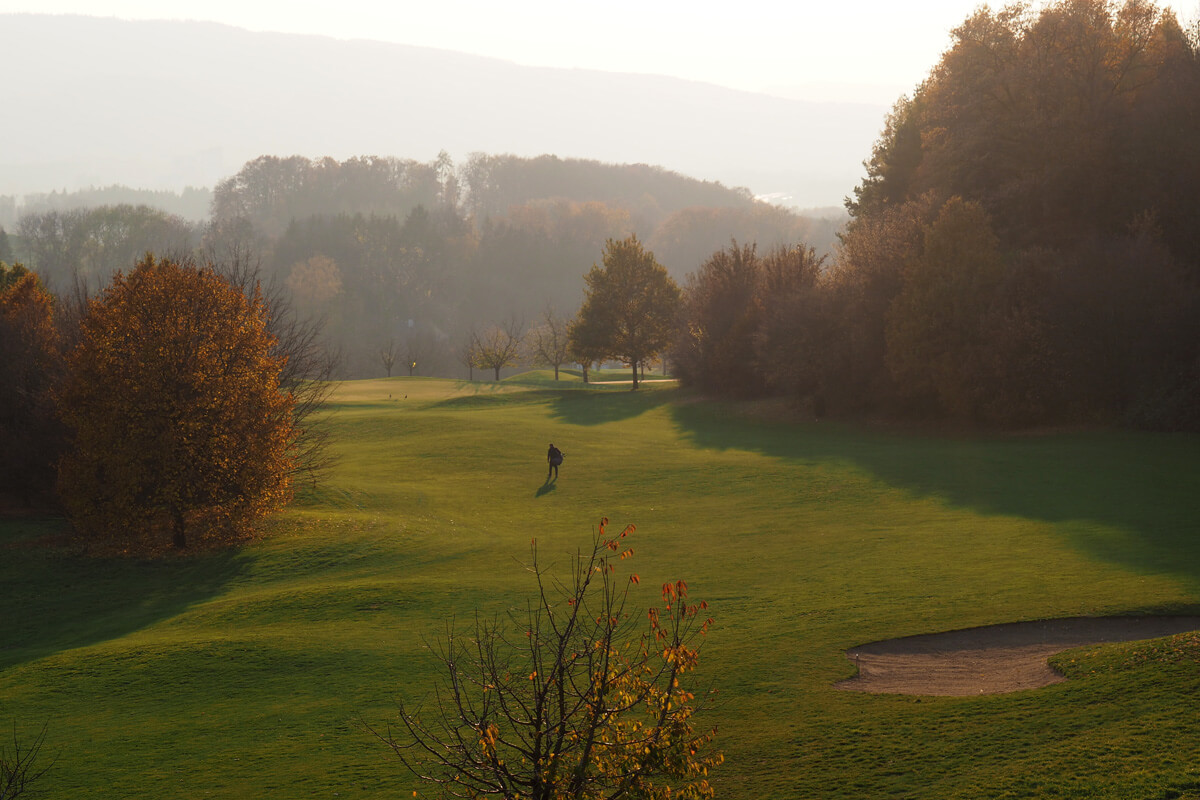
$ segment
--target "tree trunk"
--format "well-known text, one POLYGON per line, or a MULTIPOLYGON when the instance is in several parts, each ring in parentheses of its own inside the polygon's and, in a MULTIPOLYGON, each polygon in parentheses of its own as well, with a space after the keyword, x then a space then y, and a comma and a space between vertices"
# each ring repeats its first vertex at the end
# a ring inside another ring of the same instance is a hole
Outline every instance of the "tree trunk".
POLYGON ((554 367, 555 373, 555 381, 559 381, 559 365, 556 364, 554 367))
POLYGON ((632 363, 632 372, 633 378, 632 387, 631 391, 636 391, 638 387, 638 370, 639 362, 635 360, 632 363))
POLYGON ((494 370, 495 376, 495 380, 497 383, 500 379, 500 374, 501 368, 499 367, 495 367, 494 370))
POLYGON ((589 383, 589 369, 590 365, 586 364, 581 364, 582 368, 583 376, 583 381, 585 385, 589 383))

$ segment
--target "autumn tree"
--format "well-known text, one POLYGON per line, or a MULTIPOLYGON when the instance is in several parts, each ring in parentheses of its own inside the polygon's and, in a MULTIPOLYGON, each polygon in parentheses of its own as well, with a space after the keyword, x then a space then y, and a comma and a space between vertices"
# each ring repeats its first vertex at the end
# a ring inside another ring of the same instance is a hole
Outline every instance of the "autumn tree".
POLYGON ((260 300, 266 312, 268 336, 275 341, 270 355, 281 363, 279 382, 280 390, 291 396, 293 427, 296 433, 292 454, 293 477, 316 483, 334 462, 328 448, 329 430, 320 414, 333 387, 332 378, 339 365, 339 353, 327 346, 325 334, 325 317, 302 314, 285 282, 264 277, 264 270, 258 253, 263 244, 242 226, 231 223, 232 228, 208 240, 204 249, 206 260, 220 277, 242 292, 250 302, 260 300))
POLYGON ((18 262, 11 265, 7 264, 4 259, 0 259, 0 290, 6 289, 14 284, 21 278, 30 272, 22 263, 18 262))
POLYGON ((62 446, 61 428, 53 412, 52 392, 61 375, 61 336, 56 325, 53 300, 34 273, 28 272, 19 263, 8 269, 0 262, 0 440, 3 444, 3 457, 0 461, 0 493, 16 496, 27 504, 52 495, 54 480, 54 465, 62 446))
POLYGON ((684 580, 662 585, 662 606, 638 610, 631 593, 640 582, 638 574, 625 574, 617 567, 632 555, 632 524, 616 535, 607 533, 605 518, 594 535, 590 552, 577 553, 568 579, 555 579, 539 562, 535 539, 530 567, 537 591, 524 609, 492 622, 477 614, 474 630, 465 634, 450 633, 438 650, 443 671, 437 706, 424 710, 402 704, 399 731, 376 733, 418 778, 433 785, 443 797, 495 797, 546 800, 565 798, 708 798, 714 794, 707 775, 723 758, 711 747, 717 729, 696 730, 695 713, 704 706, 705 692, 698 699, 692 679, 699 660, 700 642, 712 623, 706 603, 691 601, 684 580))
POLYGON ((315 255, 306 260, 292 265, 286 284, 298 303, 306 310, 311 311, 323 308, 334 298, 342 292, 342 276, 338 265, 330 258, 320 255, 315 255))
POLYGON ((633 389, 637 390, 640 366, 657 356, 669 346, 673 338, 680 299, 680 289, 634 234, 625 240, 607 240, 602 259, 603 267, 595 264, 585 276, 585 300, 570 330, 571 349, 578 353, 602 353, 622 360, 632 367, 633 389))
POLYGON ((607 338, 599 328, 604 323, 596 318, 584 320, 577 316, 568 326, 568 348, 572 359, 581 365, 584 384, 589 383, 592 365, 600 365, 613 355, 608 350, 607 338))
POLYGON ((500 380, 500 373, 503 368, 514 366, 520 363, 522 347, 524 324, 515 318, 511 318, 504 322, 491 325, 481 331, 472 332, 471 350, 474 354, 474 365, 484 369, 493 369, 496 382, 500 380))
POLYGON ((904 393, 934 405, 941 412, 957 419, 979 422, 1023 421, 1040 411, 1027 394, 1037 382, 1012 370, 1045 369, 1047 360, 1040 350, 1039 319, 1022 304, 1025 299, 1011 284, 1017 272, 1003 260, 986 214, 979 205, 952 197, 926 231, 922 252, 909 262, 903 287, 888 314, 887 363, 904 393))
POLYGON ((70 445, 59 467, 59 490, 73 524, 86 537, 127 547, 154 547, 159 530, 168 530, 175 548, 187 547, 192 532, 221 541, 244 532, 246 524, 281 506, 290 496, 296 429, 293 416, 294 396, 279 386, 285 359, 273 352, 277 341, 269 330, 268 312, 260 293, 248 296, 210 268, 146 256, 128 276, 118 272, 110 286, 89 303, 78 345, 67 358, 67 376, 57 404, 70 433, 70 445))
POLYGON ((761 263, 755 243, 738 246, 735 240, 729 246, 712 253, 689 279, 683 293, 683 321, 673 354, 680 381, 710 393, 754 395, 762 392, 764 385, 762 373, 757 367, 754 346, 754 338, 760 323, 759 287, 762 275, 761 263))
POLYGON ((845 306, 853 369, 867 377, 851 395, 928 409, 931 404, 956 415, 1004 420, 1100 419, 1166 427, 1194 427, 1200 383, 1200 349, 1188 320, 1200 317, 1200 239, 1192 210, 1200 203, 1200 150, 1193 143, 1200 121, 1200 43, 1186 34, 1173 14, 1146 0, 1057 0, 1033 11, 1024 5, 978 9, 954 31, 954 42, 912 97, 899 101, 848 207, 852 214, 835 287, 845 306), (994 238, 967 236, 984 249, 968 252, 960 235, 953 264, 934 265, 946 254, 925 254, 927 228, 955 196, 979 207, 994 238), (969 355, 956 344, 939 341, 952 334, 975 340, 969 355), (918 351, 941 363, 918 363, 918 351))
POLYGON ((536 364, 553 367, 555 374, 555 381, 559 380, 560 367, 571 359, 569 336, 569 320, 559 316, 552 308, 548 307, 543 312, 540 322, 529 331, 527 338, 531 359, 536 364))
POLYGON ((940 204, 933 192, 898 203, 886 203, 880 210, 854 218, 847 228, 837 260, 828 280, 829 301, 834 315, 842 320, 842 328, 827 385, 832 401, 850 412, 874 412, 893 409, 897 391, 886 363, 886 328, 889 309, 902 289, 906 264, 922 251, 925 228, 936 215, 940 204))
POLYGON ((795 245, 773 249, 763 258, 756 293, 758 324, 753 336, 753 348, 758 372, 770 390, 788 395, 797 401, 808 400, 817 416, 824 415, 835 371, 841 366, 839 361, 843 321, 837 316, 825 270, 825 258, 817 256, 813 247, 795 245))

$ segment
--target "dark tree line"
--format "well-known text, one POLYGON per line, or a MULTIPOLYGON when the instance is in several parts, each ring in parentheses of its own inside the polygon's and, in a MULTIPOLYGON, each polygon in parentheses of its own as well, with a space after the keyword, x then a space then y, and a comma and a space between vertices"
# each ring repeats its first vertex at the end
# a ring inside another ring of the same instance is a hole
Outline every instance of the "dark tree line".
POLYGON ((446 192, 453 192, 448 180, 444 185, 438 161, 427 163, 388 157, 359 157, 340 162, 332 158, 310 159, 298 156, 284 158, 264 155, 247 163, 237 174, 219 183, 214 190, 212 216, 214 220, 249 219, 259 231, 273 238, 282 234, 293 220, 303 220, 314 215, 369 214, 403 218, 418 206, 435 207, 446 192))
POLYGON ((867 166, 868 175, 847 204, 852 216, 833 264, 825 270, 799 269, 772 276, 752 248, 734 246, 709 258, 688 288, 688 313, 677 355, 681 377, 709 391, 784 391, 841 414, 879 413, 1008 425, 1067 421, 1135 424, 1159 428, 1200 428, 1200 241, 1195 220, 1200 194, 1200 49, 1171 14, 1140 0, 1119 5, 1098 0, 1062 0, 1034 13, 1024 6, 978 11, 955 31, 955 42, 913 96, 899 101, 867 166), (763 288, 773 279, 785 288, 763 288))
POLYGON ((56 292, 65 292, 80 284, 92 291, 105 284, 114 271, 128 269, 147 252, 180 255, 190 254, 197 243, 197 228, 181 218, 148 206, 108 205, 99 207, 49 211, 22 216, 16 231, 20 239, 22 259, 56 292))
POLYGON ((728 188, 717 182, 695 180, 659 167, 642 164, 611 165, 584 159, 562 159, 550 154, 530 159, 511 155, 492 155, 477 153, 469 157, 461 170, 467 212, 476 219, 505 216, 510 208, 545 199, 562 199, 578 202, 594 201, 628 210, 639 230, 653 229, 668 215, 689 207, 750 208, 756 204, 748 190, 728 188))
POLYGON ((36 275, 17 265, 9 267, 0 260, 0 440, 3 444, 4 458, 0 460, 0 493, 14 498, 26 506, 42 504, 53 494, 55 460, 61 451, 63 431, 54 410, 53 392, 63 372, 62 355, 64 335, 55 318, 53 299, 36 275))

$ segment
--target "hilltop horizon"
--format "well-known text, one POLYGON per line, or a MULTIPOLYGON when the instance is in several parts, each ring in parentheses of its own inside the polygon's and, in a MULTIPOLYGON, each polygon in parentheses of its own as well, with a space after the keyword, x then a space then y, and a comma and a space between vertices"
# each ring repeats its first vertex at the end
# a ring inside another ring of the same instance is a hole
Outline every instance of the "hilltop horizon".
POLYGON ((524 66, 507 61, 434 48, 296 34, 257 33, 213 22, 130 21, 73 15, 0 14, 16 62, 33 64, 37 53, 68 52, 70 57, 47 63, 12 87, 10 106, 21 123, 0 132, 0 196, 121 185, 154 190, 210 187, 261 154, 343 158, 359 155, 385 155, 428 160, 444 149, 458 162, 475 152, 593 159, 611 163, 650 163, 692 177, 739 187, 783 205, 802 208, 837 207, 862 177, 862 166, 883 126, 887 108, 866 103, 806 102, 663 76, 524 66))

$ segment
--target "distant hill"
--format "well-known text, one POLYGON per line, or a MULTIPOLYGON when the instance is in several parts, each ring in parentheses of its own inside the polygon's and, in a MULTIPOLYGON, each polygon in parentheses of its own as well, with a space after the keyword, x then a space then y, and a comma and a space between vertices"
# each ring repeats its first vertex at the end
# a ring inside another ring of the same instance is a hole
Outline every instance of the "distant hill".
POLYGON ((651 164, 801 206, 835 205, 857 184, 887 109, 863 104, 805 103, 664 77, 531 67, 446 51, 375 42, 252 32, 211 23, 126 21, 80 16, 0 14, 6 62, 23 68, 9 73, 3 103, 8 123, 0 127, 0 196, 119 183, 154 190, 213 185, 261 154, 319 156, 392 155, 429 161, 444 148, 458 161, 475 151, 651 164))

